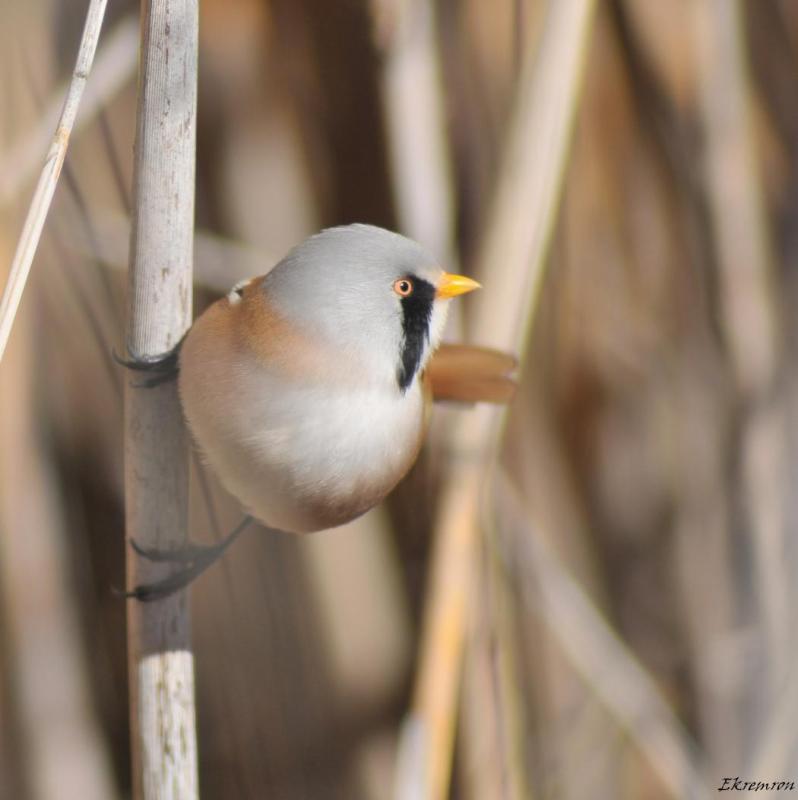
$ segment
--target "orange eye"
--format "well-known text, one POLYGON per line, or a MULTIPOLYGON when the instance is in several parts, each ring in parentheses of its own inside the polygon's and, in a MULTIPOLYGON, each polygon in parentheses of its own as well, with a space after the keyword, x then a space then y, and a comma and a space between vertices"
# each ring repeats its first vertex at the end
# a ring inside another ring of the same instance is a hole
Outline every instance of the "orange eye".
POLYGON ((393 289, 400 297, 408 297, 414 292, 414 286, 413 281, 405 277, 394 282, 393 289))

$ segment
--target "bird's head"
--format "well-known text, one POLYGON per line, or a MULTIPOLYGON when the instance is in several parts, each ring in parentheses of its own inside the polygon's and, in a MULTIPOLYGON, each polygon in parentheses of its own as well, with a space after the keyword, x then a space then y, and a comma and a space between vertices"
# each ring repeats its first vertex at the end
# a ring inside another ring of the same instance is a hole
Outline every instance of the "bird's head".
POLYGON ((358 224, 327 229, 309 238, 292 250, 264 279, 262 287, 279 312, 307 331, 333 345, 347 363, 355 360, 361 363, 377 381, 390 381, 401 393, 408 390, 441 339, 450 298, 479 288, 479 284, 470 278, 445 272, 427 251, 410 239, 378 227, 358 224))

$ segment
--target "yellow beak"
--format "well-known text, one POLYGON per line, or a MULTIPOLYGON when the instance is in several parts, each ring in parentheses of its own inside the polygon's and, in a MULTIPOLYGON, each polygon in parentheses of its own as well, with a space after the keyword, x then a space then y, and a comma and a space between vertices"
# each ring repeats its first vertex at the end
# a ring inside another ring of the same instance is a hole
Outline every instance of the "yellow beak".
POLYGON ((436 292, 436 297, 446 299, 482 288, 480 283, 468 277, 444 272, 438 284, 436 292))

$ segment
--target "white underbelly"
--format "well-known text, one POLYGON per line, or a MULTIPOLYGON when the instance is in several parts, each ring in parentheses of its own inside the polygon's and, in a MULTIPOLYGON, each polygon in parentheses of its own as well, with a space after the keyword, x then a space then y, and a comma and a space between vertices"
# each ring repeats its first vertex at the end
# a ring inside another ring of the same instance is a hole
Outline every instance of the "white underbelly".
POLYGON ((403 395, 391 387, 358 388, 342 387, 333 392, 276 385, 271 375, 251 375, 236 378, 236 408, 223 407, 215 399, 230 395, 222 392, 203 396, 195 381, 191 393, 184 393, 183 404, 190 427, 207 460, 229 492, 236 496, 249 512, 269 526, 304 533, 341 524, 366 511, 382 499, 407 471, 416 458, 423 427, 423 398, 417 382, 403 395))

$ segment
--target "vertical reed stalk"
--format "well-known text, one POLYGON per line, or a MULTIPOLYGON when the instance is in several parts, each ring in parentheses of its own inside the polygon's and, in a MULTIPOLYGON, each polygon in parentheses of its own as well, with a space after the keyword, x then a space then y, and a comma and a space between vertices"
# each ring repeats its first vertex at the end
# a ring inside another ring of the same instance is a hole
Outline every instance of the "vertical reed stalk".
MULTIPOLYGON (((563 178, 594 5, 593 0, 561 0, 550 5, 537 59, 526 63, 520 80, 517 103, 494 200, 487 222, 476 272, 490 287, 476 300, 470 332, 477 341, 502 349, 520 350, 534 315, 563 178)), ((443 800, 448 794, 468 605, 473 589, 479 530, 480 501, 490 456, 504 423, 502 412, 483 405, 461 419, 453 432, 451 449, 457 456, 442 492, 430 578, 430 595, 425 612, 412 716, 400 761, 398 797, 443 800)))
MULTIPOLYGON (((751 593, 746 595, 740 583, 736 588, 749 608, 760 614, 757 653, 738 685, 722 693, 716 690, 717 676, 706 675, 707 690, 702 693, 707 718, 715 722, 710 749, 721 766, 740 763, 740 751, 750 757, 749 744, 729 733, 729 708, 759 731, 779 709, 783 688, 787 683, 791 653, 790 586, 792 582, 785 496, 788 484, 786 421, 778 385, 778 369, 782 355, 781 312, 776 292, 777 280, 768 228, 755 125, 755 105, 750 84, 743 4, 737 0, 706 0, 694 7, 700 105, 705 145, 704 168, 711 226, 717 249, 721 323, 739 399, 738 438, 741 470, 739 478, 741 509, 749 529, 752 562, 751 593), (763 716, 756 719, 754 709, 763 716)), ((718 631, 708 645, 717 648, 732 631, 718 631)), ((728 534, 729 560, 733 551, 733 536, 728 534)))
POLYGON ((9 276, 0 301, 0 361, 3 355, 39 242, 46 217, 49 210, 65 158, 68 144, 94 57, 105 11, 107 0, 92 0, 88 10, 76 63, 61 113, 23 228, 9 272, 9 276))
POLYGON ((389 151, 398 216, 403 232, 425 246, 453 271, 456 265, 453 237, 455 212, 446 125, 446 105, 441 73, 434 5, 430 0, 414 0, 408 3, 403 0, 373 0, 377 16, 378 40, 384 51, 383 74, 383 95, 389 151))
MULTIPOLYGON (((145 0, 142 7, 142 39, 134 178, 134 209, 128 290, 129 304, 127 347, 132 358, 145 360, 158 358, 178 344, 190 324, 194 200, 198 13, 197 0, 145 0)), ((196 798, 198 791, 194 696, 194 670, 187 594, 183 592, 149 605, 130 601, 128 615, 129 667, 134 798, 196 798)), ((168 549, 181 545, 186 538, 188 479, 187 443, 175 382, 143 389, 134 375, 126 386, 125 461, 127 535, 146 546, 168 549)), ((155 565, 139 560, 131 551, 128 560, 128 586, 161 577, 155 565)))

